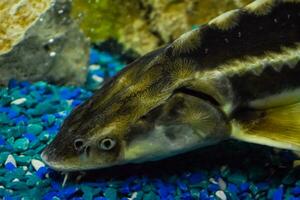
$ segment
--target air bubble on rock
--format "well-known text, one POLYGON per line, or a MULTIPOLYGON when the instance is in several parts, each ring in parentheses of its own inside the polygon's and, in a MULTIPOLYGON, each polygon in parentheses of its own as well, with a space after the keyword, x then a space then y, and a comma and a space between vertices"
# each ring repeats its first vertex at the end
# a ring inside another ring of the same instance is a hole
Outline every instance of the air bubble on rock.
POLYGON ((64 10, 62 9, 58 11, 58 14, 63 14, 64 12, 64 10))
POLYGON ((45 20, 42 18, 40 18, 39 21, 42 22, 45 20))
POLYGON ((215 193, 216 196, 222 200, 227 200, 226 194, 223 192, 225 191, 219 190, 215 193))
POLYGON ((38 171, 41 167, 45 167, 45 165, 42 161, 34 159, 32 159, 31 162, 32 165, 35 170, 38 171))
POLYGON ((50 54, 50 57, 52 57, 56 56, 56 52, 50 52, 49 56, 50 54))
POLYGON ((25 98, 21 98, 17 99, 11 102, 12 105, 19 105, 24 103, 24 101, 25 103, 27 99, 25 98))
POLYGON ((52 38, 50 39, 49 39, 48 43, 53 43, 54 41, 54 39, 52 38))

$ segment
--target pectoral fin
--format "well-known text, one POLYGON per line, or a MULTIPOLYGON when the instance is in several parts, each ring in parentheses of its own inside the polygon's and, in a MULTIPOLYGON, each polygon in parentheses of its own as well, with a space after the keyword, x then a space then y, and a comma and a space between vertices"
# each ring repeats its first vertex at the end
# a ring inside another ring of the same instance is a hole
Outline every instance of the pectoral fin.
POLYGON ((265 110, 251 110, 243 111, 236 115, 232 121, 232 137, 243 141, 266 145, 280 148, 293 150, 300 151, 300 103, 290 105, 272 108, 265 110))

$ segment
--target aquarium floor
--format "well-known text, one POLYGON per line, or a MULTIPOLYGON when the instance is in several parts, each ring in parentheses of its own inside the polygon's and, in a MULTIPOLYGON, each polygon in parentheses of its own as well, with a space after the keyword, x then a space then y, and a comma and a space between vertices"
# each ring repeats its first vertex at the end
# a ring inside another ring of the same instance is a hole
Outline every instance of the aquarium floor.
POLYGON ((205 200, 210 199, 232 200, 245 199, 270 199, 277 200, 284 199, 293 200, 300 199, 300 171, 293 167, 294 156, 288 151, 280 151, 266 147, 234 141, 226 141, 220 144, 183 155, 161 161, 134 165, 128 165, 101 170, 70 174, 64 186, 62 186, 65 175, 50 169, 41 161, 40 154, 43 149, 53 138, 57 133, 64 119, 70 112, 74 108, 92 95, 92 90, 99 87, 105 77, 114 75, 123 65, 118 58, 107 53, 99 52, 93 49, 91 55, 91 62, 86 85, 82 87, 65 87, 48 84, 44 82, 29 83, 10 80, 8 88, 0 88, 0 199, 22 199, 26 200, 37 199, 55 200, 62 199, 106 200, 123 199, 133 200, 180 199, 184 200, 197 199, 205 200))

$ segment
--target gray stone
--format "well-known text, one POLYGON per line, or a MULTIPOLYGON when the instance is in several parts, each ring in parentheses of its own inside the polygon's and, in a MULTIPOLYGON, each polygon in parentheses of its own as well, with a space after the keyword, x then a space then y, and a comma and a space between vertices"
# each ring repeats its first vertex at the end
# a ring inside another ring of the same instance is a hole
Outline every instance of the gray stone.
POLYGON ((0 9, 0 18, 4 23, 1 22, 0 31, 0 85, 6 85, 9 79, 14 78, 18 80, 23 80, 36 81, 43 80, 52 83, 77 85, 82 84, 85 80, 86 68, 88 61, 89 42, 80 30, 78 25, 70 18, 71 0, 41 0, 32 1, 22 0, 3 0, 0 5, 6 9, 0 9))

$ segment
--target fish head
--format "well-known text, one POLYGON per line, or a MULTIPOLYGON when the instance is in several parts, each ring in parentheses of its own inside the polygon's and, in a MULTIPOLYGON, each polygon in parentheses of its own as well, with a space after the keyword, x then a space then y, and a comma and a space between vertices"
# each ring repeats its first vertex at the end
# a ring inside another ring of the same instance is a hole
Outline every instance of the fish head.
POLYGON ((193 63, 185 60, 167 60, 162 49, 149 54, 129 65, 114 78, 108 82, 88 100, 73 111, 66 119, 59 133, 50 144, 46 147, 41 156, 44 161, 52 168, 61 171, 68 171, 96 169, 129 163, 136 163, 157 160, 203 146, 215 143, 227 136, 228 124, 225 115, 219 110, 217 105, 181 89, 185 83, 189 80, 194 68, 193 63))

